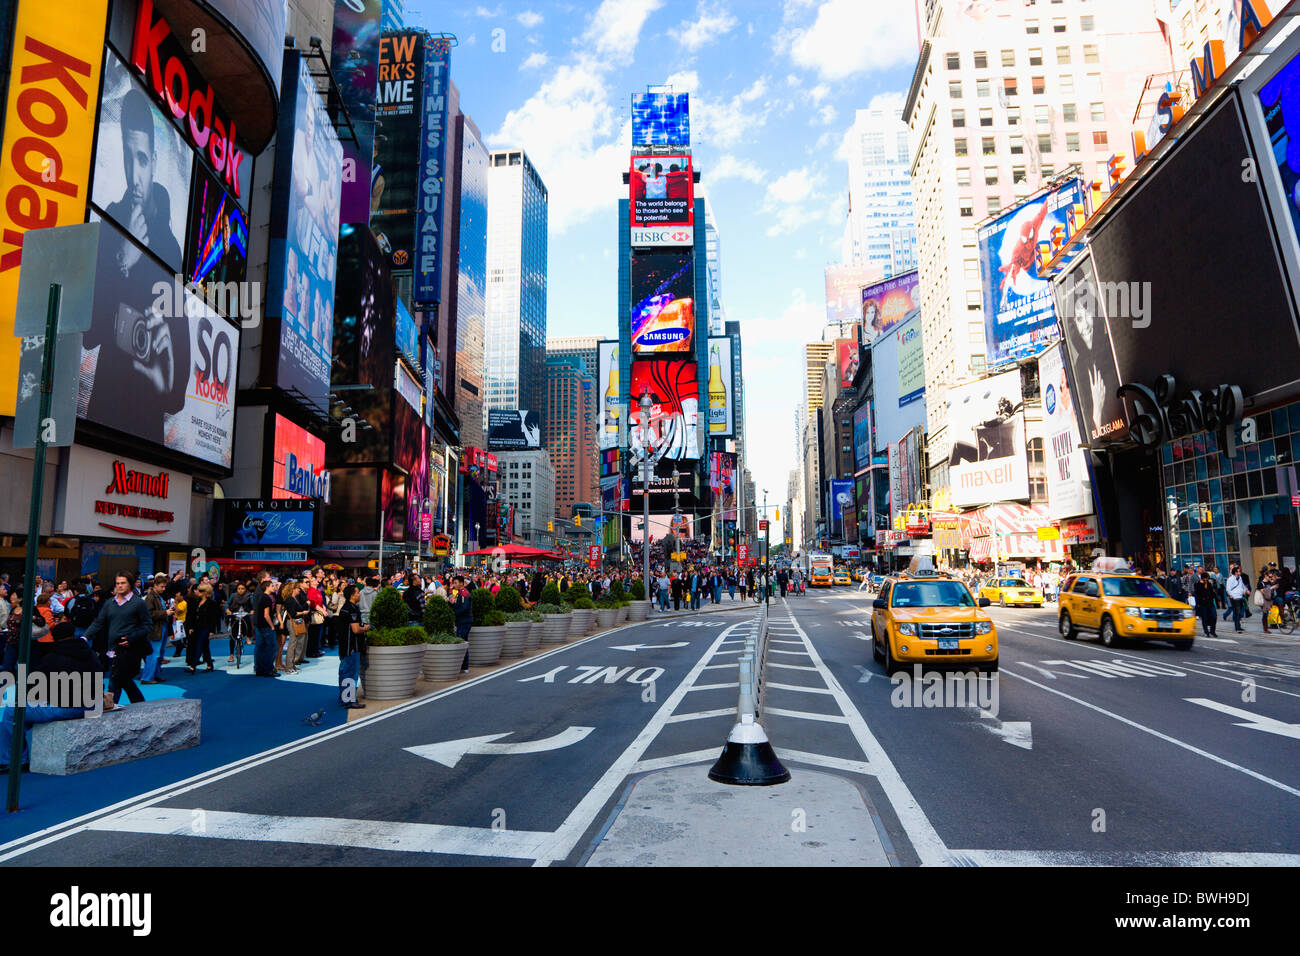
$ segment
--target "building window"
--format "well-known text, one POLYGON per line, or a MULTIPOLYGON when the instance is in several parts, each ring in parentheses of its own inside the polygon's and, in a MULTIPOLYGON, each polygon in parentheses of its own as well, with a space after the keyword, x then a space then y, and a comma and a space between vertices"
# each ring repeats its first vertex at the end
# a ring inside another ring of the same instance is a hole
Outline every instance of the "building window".
POLYGON ((1103 130, 1093 131, 1093 143, 1095 149, 1104 149, 1108 148, 1108 133, 1103 130))
POLYGON ((968 197, 959 198, 959 204, 960 216, 966 218, 973 217, 973 200, 968 197))
POLYGON ((961 81, 949 81, 949 96, 953 99, 958 99, 962 97, 961 81))
POLYGON ((1007 120, 1009 125, 1015 126, 1020 124, 1020 108, 1017 106, 1009 106, 1007 109, 1007 120))
POLYGON ((982 155, 996 155, 996 142, 994 137, 982 137, 982 155))
POLYGON ((1042 179, 1051 179, 1054 174, 1054 164, 1043 164, 1041 168, 1042 179))
POLYGON ((968 290, 966 294, 967 310, 977 312, 981 310, 981 293, 977 291, 968 290))
POLYGON ((1070 95, 1074 93, 1073 75, 1067 74, 1062 74, 1059 78, 1059 92, 1064 95, 1070 95))
POLYGON ((1086 32, 1090 32, 1094 30, 1094 17, 1091 15, 1080 16, 1080 26, 1082 31, 1086 32))
POLYGON ((1033 48, 1029 50, 1029 66, 1041 66, 1043 63, 1043 52, 1041 48, 1033 48))
POLYGON ((1040 95, 1045 93, 1045 77, 1039 76, 1031 77, 1031 90, 1033 94, 1040 95))
POLYGON ((993 124, 992 108, 980 108, 979 113, 979 125, 982 127, 991 127, 993 124))
POLYGON ((1023 137, 1014 135, 1009 138, 1010 149, 1010 153, 1016 155, 1023 154, 1024 150, 1023 137))
POLYGON ((987 201, 988 212, 990 216, 999 214, 1001 211, 1001 201, 1000 197, 994 196, 990 196, 987 201))
POLYGON ((973 55, 975 69, 983 69, 988 67, 988 59, 986 51, 976 51, 973 55))
POLYGON ((1053 33, 1065 33, 1067 29, 1067 24, 1065 18, 1053 18, 1053 33))
POLYGON ((1027 183, 1026 167, 1022 165, 1012 167, 1012 180, 1013 184, 1027 183))
POLYGON ((960 57, 958 53, 948 53, 946 56, 946 62, 948 70, 956 70, 960 69, 960 57))
MULTIPOLYGON (((1039 134, 1037 138, 1038 146, 1039 153, 1047 153, 1052 151, 1052 138, 1051 134, 1039 134)), ((1048 175, 1044 171, 1044 176, 1048 175)))
POLYGON ((1025 25, 1026 34, 1035 35, 1039 33, 1039 20, 1026 20, 1025 25))
POLYGON ((1009 97, 1018 95, 1017 79, 1014 77, 1007 77, 1003 79, 1004 90, 1004 94, 1009 97))
POLYGON ((1048 501, 1047 482, 1045 477, 1032 477, 1029 481, 1030 499, 1031 503, 1044 503, 1048 501))
POLYGON ((1067 122, 1077 122, 1077 113, 1076 104, 1072 103, 1066 103, 1062 105, 1062 112, 1063 120, 1067 122))
POLYGON ((969 186, 971 183, 971 175, 969 167, 958 167, 956 170, 956 182, 958 186, 969 186))
POLYGON ((958 109, 952 111, 952 124, 954 128, 965 128, 965 123, 964 110, 958 109))
POLYGON ((1003 67, 1015 67, 1015 54, 1014 50, 1008 49, 1003 49, 1001 52, 1001 63, 1003 67))
POLYGON ((1105 107, 1103 102, 1094 102, 1090 104, 1091 119, 1094 121, 1105 121, 1105 107))
POLYGON ((1079 133, 1075 132, 1068 132, 1066 135, 1066 146, 1067 152, 1076 152, 1080 151, 1079 133))
POLYGON ((1083 51, 1084 62, 1090 64, 1095 64, 1099 63, 1099 49, 1097 44, 1084 44, 1083 51))
POLYGON ((1100 95, 1102 91, 1101 73, 1089 73, 1087 76, 1087 84, 1085 88, 1085 92, 1095 95, 1100 95))
POLYGON ((985 166, 984 177, 985 185, 998 185, 998 166, 985 166))
POLYGON ((961 231, 963 246, 973 248, 976 244, 975 230, 972 228, 963 228, 961 231))
POLYGON ((1069 64, 1071 61, 1071 52, 1070 48, 1067 44, 1066 46, 1058 46, 1056 49, 1056 56, 1058 64, 1069 64))
POLYGON ((961 157, 967 155, 967 140, 964 138, 954 138, 954 155, 961 157))
POLYGON ((977 260, 972 259, 968 259, 963 262, 964 279, 968 282, 978 282, 980 277, 979 274, 979 265, 977 260))
POLYGON ((984 98, 988 98, 990 94, 990 83, 988 79, 984 78, 985 79, 977 79, 977 97, 984 98))

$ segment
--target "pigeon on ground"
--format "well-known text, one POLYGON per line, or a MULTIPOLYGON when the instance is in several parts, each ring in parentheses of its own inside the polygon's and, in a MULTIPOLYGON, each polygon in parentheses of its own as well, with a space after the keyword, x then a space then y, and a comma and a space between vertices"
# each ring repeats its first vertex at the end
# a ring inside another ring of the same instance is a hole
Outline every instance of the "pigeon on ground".
POLYGON ((325 715, 324 710, 318 710, 303 719, 304 724, 307 724, 311 726, 318 726, 325 715))

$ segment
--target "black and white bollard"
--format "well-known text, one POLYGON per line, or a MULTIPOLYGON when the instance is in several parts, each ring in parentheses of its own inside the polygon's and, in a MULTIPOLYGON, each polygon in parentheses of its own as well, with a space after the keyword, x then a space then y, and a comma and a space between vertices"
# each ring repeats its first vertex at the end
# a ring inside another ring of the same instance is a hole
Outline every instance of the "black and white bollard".
POLYGON ((761 678, 766 641, 766 618, 764 614, 763 633, 758 641, 746 640, 739 664, 739 688, 736 724, 732 728, 722 753, 708 774, 710 779, 724 784, 748 786, 769 786, 789 781, 791 775, 778 759, 757 716, 761 705, 761 678))

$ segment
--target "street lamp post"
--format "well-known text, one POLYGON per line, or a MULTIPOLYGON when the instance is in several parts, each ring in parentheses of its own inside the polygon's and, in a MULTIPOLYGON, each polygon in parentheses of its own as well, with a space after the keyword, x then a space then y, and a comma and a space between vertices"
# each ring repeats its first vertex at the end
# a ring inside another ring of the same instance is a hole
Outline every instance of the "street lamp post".
POLYGON ((647 604, 647 616, 650 612, 651 605, 649 536, 648 529, 649 507, 649 439, 650 435, 648 426, 650 410, 652 403, 648 390, 643 390, 639 400, 641 413, 643 468, 643 587, 647 604))
POLYGON ((764 539, 765 543, 764 570, 765 604, 770 605, 771 588, 770 575, 770 546, 771 524, 767 510, 767 502, 768 490, 764 489, 764 499, 763 514, 768 526, 764 539))

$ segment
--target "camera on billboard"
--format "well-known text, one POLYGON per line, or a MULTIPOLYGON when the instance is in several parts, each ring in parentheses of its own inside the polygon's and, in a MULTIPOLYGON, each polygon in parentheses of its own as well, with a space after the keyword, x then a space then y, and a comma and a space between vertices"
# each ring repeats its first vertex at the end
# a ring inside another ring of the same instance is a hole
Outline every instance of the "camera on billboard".
POLYGON ((144 314, 124 302, 119 305, 115 321, 115 332, 114 339, 118 348, 143 364, 149 364, 153 356, 153 345, 154 337, 150 329, 163 317, 152 307, 144 314))

